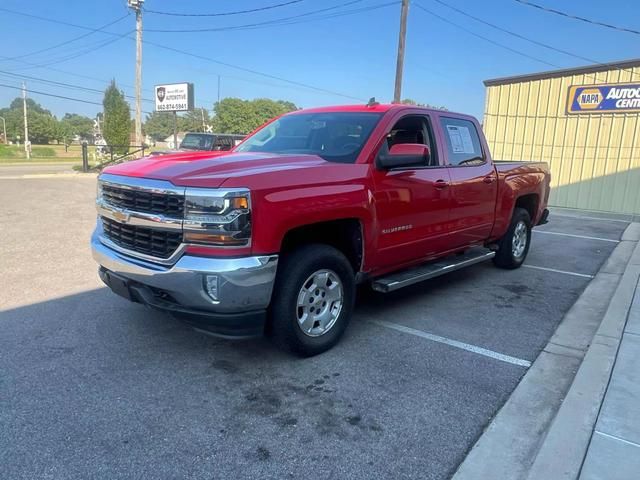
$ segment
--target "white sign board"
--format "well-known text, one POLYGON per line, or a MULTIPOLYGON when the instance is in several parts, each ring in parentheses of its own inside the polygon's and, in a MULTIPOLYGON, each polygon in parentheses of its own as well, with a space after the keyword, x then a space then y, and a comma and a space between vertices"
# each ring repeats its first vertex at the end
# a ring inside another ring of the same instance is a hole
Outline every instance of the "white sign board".
POLYGON ((189 83, 177 83, 177 84, 155 85, 155 110, 160 112, 171 111, 185 111, 192 110, 194 105, 193 84, 189 83))

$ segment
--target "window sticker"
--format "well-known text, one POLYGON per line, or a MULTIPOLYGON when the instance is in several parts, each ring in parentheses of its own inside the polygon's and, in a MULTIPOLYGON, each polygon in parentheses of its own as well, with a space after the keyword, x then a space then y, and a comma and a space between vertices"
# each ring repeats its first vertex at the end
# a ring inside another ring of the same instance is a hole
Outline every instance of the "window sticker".
POLYGON ((453 125, 447 125, 447 129, 452 147, 453 154, 471 154, 475 153, 471 135, 468 127, 465 127, 453 125))

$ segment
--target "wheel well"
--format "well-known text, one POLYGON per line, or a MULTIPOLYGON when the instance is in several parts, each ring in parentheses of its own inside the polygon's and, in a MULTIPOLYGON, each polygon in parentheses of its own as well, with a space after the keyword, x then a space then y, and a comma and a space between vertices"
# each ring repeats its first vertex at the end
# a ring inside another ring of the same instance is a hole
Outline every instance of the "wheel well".
POLYGON ((351 264, 356 273, 361 270, 363 253, 362 228, 360 221, 357 219, 340 219, 301 226, 288 231, 283 239, 282 244, 281 252, 285 253, 292 250, 301 245, 312 243, 322 243, 330 245, 339 250, 344 254, 351 264))
POLYGON ((515 208, 522 208, 526 210, 529 214, 532 222, 535 221, 539 199, 537 194, 529 194, 519 197, 516 201, 515 208))

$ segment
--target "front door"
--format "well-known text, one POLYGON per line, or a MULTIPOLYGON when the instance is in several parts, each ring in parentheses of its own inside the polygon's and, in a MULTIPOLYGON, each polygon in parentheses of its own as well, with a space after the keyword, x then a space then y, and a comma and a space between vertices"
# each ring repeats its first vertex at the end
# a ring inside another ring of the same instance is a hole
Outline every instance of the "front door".
POLYGON ((447 249, 448 228, 450 199, 450 183, 449 170, 441 161, 437 151, 429 118, 425 115, 408 115, 399 119, 388 134, 379 154, 385 154, 392 145, 399 143, 414 143, 427 145, 430 152, 430 158, 426 159, 424 165, 386 170, 375 169, 373 174, 375 185, 375 203, 378 223, 377 232, 376 264, 383 268, 395 268, 418 259, 425 259, 447 249))

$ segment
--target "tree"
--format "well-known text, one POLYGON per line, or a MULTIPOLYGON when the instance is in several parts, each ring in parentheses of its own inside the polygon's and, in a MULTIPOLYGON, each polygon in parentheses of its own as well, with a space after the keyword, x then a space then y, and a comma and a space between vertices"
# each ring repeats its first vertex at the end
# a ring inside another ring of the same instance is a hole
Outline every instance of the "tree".
POLYGON ((85 116, 73 113, 66 113, 60 121, 59 131, 61 136, 61 140, 65 138, 69 141, 75 136, 78 136, 82 139, 90 139, 93 134, 93 120, 85 116))
POLYGON ((433 109, 446 111, 448 110, 446 107, 442 106, 435 106, 428 104, 420 103, 414 100, 409 98, 404 98, 400 103, 407 105, 412 105, 425 107, 433 109))
MULTIPOLYGON (((57 120, 50 111, 43 108, 40 104, 29 98, 26 102, 27 104, 27 117, 29 129, 29 139, 32 144, 46 144, 55 139, 57 131, 57 120)), ((7 135, 8 139, 14 141, 24 141, 24 132, 23 99, 18 97, 11 102, 9 108, 0 109, 0 115, 6 119, 7 135)))
POLYGON ((126 153, 129 147, 131 127, 130 108, 125 99, 123 92, 118 89, 114 79, 105 92, 103 101, 104 115, 104 120, 103 135, 108 145, 113 145, 116 152, 121 153, 126 153))
POLYGON ((173 131, 173 114, 170 112, 153 112, 148 114, 144 123, 143 127, 145 134, 150 136, 155 141, 161 141, 168 137, 173 131))
POLYGON ((250 132, 263 124, 268 120, 274 117, 298 109, 293 103, 287 101, 266 99, 244 100, 237 98, 226 98, 215 104, 214 108, 215 116, 212 122, 214 131, 221 133, 234 133, 245 134, 250 132))
POLYGON ((204 123, 210 125, 211 123, 209 112, 203 108, 196 108, 193 110, 187 112, 179 118, 179 128, 181 131, 192 132, 200 132, 204 131, 203 124, 203 117, 204 119, 204 123))

